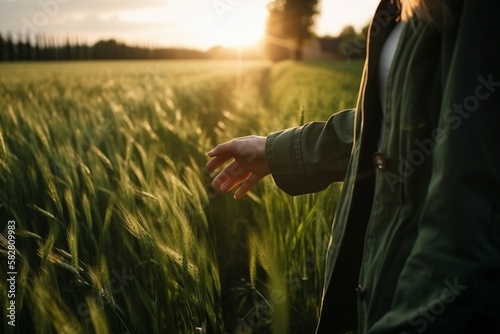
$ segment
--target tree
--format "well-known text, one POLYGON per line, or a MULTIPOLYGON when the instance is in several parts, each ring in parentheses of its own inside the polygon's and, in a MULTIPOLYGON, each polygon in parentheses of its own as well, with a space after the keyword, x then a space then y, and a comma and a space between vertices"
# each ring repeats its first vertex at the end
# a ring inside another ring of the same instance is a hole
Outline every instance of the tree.
POLYGON ((109 39, 111 40, 107 40, 103 41, 103 40, 97 42, 93 47, 93 58, 95 59, 102 60, 117 59, 117 51, 119 47, 119 45, 117 41, 113 39, 109 39))
POLYGON ((348 26, 344 27, 339 35, 340 38, 346 39, 351 38, 355 38, 357 35, 355 28, 351 25, 348 26))
POLYGON ((349 61, 353 59, 364 59, 366 55, 366 43, 369 26, 367 25, 358 33, 353 26, 348 26, 343 29, 339 36, 340 41, 341 39, 340 48, 340 53, 349 61))
POLYGON ((6 43, 4 43, 4 40, 2 35, 0 32, 0 62, 5 61, 6 59, 6 43))
POLYGON ((269 16, 267 30, 268 34, 274 38, 285 39, 293 43, 293 48, 294 58, 298 60, 302 59, 303 48, 305 42, 312 34, 311 29, 314 23, 314 16, 318 13, 317 8, 318 0, 275 0, 269 4, 269 16))
POLYGON ((17 47, 13 39, 13 37, 11 33, 9 32, 7 35, 6 40, 7 38, 6 46, 7 44, 7 60, 10 61, 15 61, 19 59, 17 57, 18 53, 17 47))
POLYGON ((276 62, 281 60, 290 59, 292 47, 290 42, 284 38, 283 27, 283 18, 284 14, 282 8, 274 4, 270 4, 269 9, 269 15, 267 19, 267 26, 266 28, 267 32, 265 42, 265 49, 267 57, 272 61, 276 62))

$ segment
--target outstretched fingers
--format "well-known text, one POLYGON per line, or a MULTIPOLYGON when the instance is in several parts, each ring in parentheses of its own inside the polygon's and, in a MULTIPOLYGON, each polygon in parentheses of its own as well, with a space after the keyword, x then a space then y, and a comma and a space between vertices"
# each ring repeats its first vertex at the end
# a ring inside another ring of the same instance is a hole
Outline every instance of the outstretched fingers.
POLYGON ((246 137, 236 138, 227 142, 218 145, 212 150, 206 153, 210 158, 206 165, 206 169, 211 172, 222 166, 230 161, 213 179, 212 184, 213 188, 222 192, 227 192, 239 186, 239 189, 235 192, 234 196, 237 200, 242 197, 264 177, 271 173, 265 157, 265 148, 266 138, 257 136, 248 136, 246 137))
POLYGON ((251 174, 241 185, 239 189, 235 192, 234 197, 235 199, 239 199, 241 198, 253 187, 263 178, 254 174, 251 174))
POLYGON ((251 173, 242 168, 237 161, 233 161, 228 165, 213 179, 212 183, 212 187, 221 191, 222 192, 227 192, 229 191, 248 178, 251 173))

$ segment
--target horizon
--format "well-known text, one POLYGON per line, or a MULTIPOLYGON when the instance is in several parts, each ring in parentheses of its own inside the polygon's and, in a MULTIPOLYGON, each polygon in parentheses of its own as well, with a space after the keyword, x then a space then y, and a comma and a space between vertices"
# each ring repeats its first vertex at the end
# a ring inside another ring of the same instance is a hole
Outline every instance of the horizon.
MULTIPOLYGON (((257 47, 265 35, 265 25, 269 0, 217 0, 213 1, 205 0, 145 0, 141 2, 110 0, 105 1, 91 0, 84 3, 73 0, 41 0, 36 3, 26 0, 9 0, 0 4, 0 33, 5 34, 10 32, 14 37, 28 32, 32 35, 40 34, 60 39, 72 38, 91 46, 99 41, 112 39, 129 45, 146 44, 154 48, 180 48, 207 51, 214 46, 233 47, 257 47)), ((313 32, 319 36, 337 36, 345 26, 351 25, 359 29, 367 24, 379 0, 354 0, 347 2, 336 0, 322 0, 318 6, 320 12, 315 21, 313 32)))

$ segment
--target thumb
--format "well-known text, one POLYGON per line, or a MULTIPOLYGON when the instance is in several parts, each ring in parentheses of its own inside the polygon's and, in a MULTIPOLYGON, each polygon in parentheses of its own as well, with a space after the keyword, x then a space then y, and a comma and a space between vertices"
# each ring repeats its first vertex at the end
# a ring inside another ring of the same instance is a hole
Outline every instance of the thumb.
POLYGON ((232 143, 232 141, 230 141, 218 145, 214 148, 206 153, 209 157, 213 157, 219 155, 228 154, 226 153, 231 153, 232 143))

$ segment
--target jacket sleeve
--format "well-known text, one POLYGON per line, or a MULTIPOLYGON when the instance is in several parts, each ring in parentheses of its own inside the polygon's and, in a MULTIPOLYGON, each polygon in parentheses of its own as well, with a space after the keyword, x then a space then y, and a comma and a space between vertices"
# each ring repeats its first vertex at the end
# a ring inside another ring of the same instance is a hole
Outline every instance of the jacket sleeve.
POLYGON ((338 181, 343 181, 350 158, 353 140, 354 110, 344 110, 332 116, 325 122, 313 122, 297 127, 269 134, 266 143, 266 156, 275 182, 282 190, 291 195, 298 195, 322 190, 332 183, 338 181))

